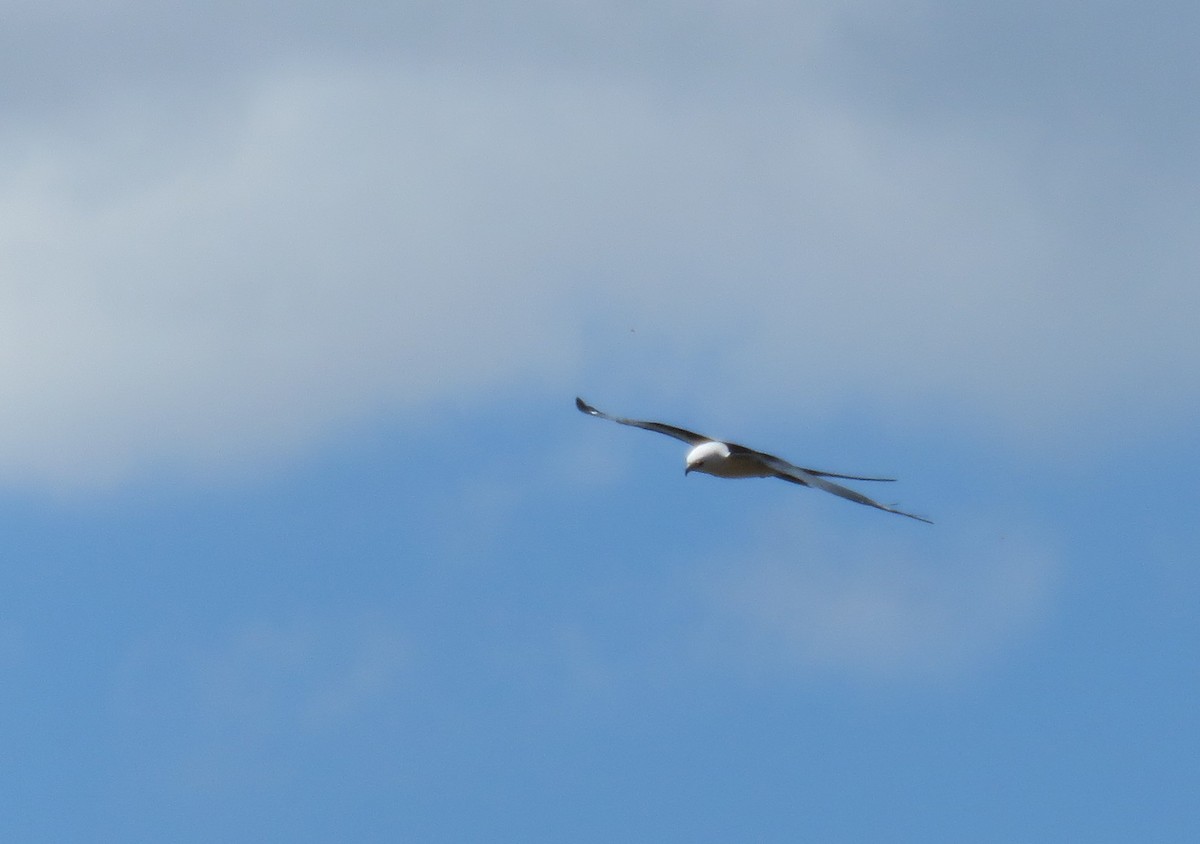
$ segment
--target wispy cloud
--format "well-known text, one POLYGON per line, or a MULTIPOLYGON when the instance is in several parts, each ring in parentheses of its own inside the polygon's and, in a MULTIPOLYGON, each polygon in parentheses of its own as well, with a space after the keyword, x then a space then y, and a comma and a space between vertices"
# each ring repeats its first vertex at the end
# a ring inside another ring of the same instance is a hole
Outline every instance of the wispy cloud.
POLYGON ((1034 633, 1050 608, 1059 565, 1049 546, 1016 532, 979 525, 966 529, 937 526, 952 537, 905 538, 897 532, 871 531, 866 538, 841 532, 836 536, 790 517, 764 525, 757 535, 773 538, 739 552, 726 552, 706 572, 703 591, 717 615, 723 643, 713 649, 748 673, 826 674, 866 681, 910 681, 953 677, 987 664, 1034 633))
POLYGON ((149 639, 132 649, 112 679, 110 714, 124 741, 139 747, 176 782, 199 779, 206 785, 252 779, 256 772, 276 771, 283 763, 274 751, 282 745, 298 749, 325 736, 353 732, 358 720, 372 715, 386 702, 400 700, 413 653, 407 639, 392 628, 366 617, 320 622, 248 622, 205 642, 173 634, 167 638, 149 639))

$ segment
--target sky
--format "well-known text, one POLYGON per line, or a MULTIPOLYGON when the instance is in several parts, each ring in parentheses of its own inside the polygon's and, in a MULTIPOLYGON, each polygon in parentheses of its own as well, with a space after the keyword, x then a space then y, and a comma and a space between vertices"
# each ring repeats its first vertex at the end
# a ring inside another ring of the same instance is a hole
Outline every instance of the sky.
POLYGON ((1200 833, 1200 573, 1200 439, 1200 122, 1195 3, 715 2, 192 2, 9 2, 0 41, 0 588, 1 837, 19 842, 628 841, 1194 841, 1200 833), (859 489, 936 522, 930 526, 785 483, 683 475, 684 444, 578 414, 576 394, 608 412, 685 426, 825 470, 899 478, 859 489))

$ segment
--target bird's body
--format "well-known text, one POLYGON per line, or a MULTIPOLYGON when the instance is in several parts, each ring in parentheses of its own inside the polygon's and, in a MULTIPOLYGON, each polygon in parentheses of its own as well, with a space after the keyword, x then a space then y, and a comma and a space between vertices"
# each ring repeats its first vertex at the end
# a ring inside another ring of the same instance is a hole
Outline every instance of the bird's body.
POLYGON ((686 457, 685 473, 698 472, 724 478, 774 477, 799 485, 820 489, 848 500, 931 524, 930 520, 877 502, 851 489, 828 480, 828 478, 878 482, 890 482, 895 479, 846 475, 796 466, 780 458, 733 443, 718 440, 681 428, 663 423, 615 417, 598 410, 577 397, 576 406, 581 412, 621 424, 662 433, 685 442, 692 446, 686 457))
POLYGON ((735 453, 731 451, 728 444, 720 441, 708 441, 696 446, 689 451, 685 460, 686 465, 685 474, 695 471, 724 478, 770 477, 775 473, 758 460, 753 459, 744 453, 735 453))

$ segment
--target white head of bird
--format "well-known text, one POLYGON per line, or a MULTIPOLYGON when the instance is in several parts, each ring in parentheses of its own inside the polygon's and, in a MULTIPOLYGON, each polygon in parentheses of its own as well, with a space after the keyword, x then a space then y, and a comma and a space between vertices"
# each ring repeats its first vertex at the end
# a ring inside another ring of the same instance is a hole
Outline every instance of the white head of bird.
POLYGON ((721 470, 731 454, 729 447, 725 443, 717 441, 708 441, 700 444, 691 449, 686 456, 685 475, 693 471, 715 475, 719 476, 723 474, 721 470))

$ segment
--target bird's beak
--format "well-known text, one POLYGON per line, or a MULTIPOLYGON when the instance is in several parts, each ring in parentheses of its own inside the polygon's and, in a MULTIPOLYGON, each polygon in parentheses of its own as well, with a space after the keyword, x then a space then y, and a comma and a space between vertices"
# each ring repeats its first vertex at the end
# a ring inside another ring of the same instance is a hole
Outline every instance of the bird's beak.
POLYGON ((684 471, 685 476, 689 474, 692 470, 694 468, 690 465, 685 466, 685 473, 684 471))

